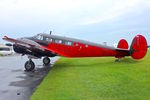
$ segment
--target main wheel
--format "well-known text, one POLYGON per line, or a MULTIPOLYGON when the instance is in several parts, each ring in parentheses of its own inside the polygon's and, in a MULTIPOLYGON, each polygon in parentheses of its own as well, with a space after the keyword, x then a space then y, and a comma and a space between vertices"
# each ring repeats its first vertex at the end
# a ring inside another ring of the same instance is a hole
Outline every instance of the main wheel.
POLYGON ((25 67, 26 71, 30 71, 34 70, 35 66, 34 62, 30 60, 25 63, 25 67))
POLYGON ((43 58, 43 61, 44 65, 49 65, 50 63, 50 59, 48 57, 44 57, 46 58, 43 58))

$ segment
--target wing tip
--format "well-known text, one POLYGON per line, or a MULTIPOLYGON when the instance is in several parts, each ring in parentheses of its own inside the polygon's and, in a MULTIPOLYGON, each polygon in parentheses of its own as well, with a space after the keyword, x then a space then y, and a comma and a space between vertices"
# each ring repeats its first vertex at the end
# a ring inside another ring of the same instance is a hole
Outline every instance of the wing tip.
POLYGON ((5 36, 4 35, 3 40, 8 39, 8 36, 5 36))
POLYGON ((4 38, 8 38, 8 36, 4 36, 4 38))

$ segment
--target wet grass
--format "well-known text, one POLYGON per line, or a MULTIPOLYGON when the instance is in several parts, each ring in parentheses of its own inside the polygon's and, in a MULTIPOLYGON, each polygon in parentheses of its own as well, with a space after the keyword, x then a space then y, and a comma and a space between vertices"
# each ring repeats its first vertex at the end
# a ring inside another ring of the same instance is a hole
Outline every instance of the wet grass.
POLYGON ((143 59, 139 61, 133 60, 132 58, 128 57, 123 59, 119 62, 114 62, 115 58, 110 58, 112 57, 106 58, 77 58, 71 59, 73 58, 60 58, 53 68, 38 88, 31 98, 31 100, 102 100, 114 100, 118 99, 123 100, 146 100, 150 99, 150 52, 148 52, 147 56, 143 59))

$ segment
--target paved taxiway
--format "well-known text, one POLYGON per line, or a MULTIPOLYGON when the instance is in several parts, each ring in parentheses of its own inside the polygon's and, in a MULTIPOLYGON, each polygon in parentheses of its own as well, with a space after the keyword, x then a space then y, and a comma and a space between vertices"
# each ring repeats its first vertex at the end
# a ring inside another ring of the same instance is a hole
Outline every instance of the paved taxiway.
POLYGON ((13 56, 9 56, 7 57, 0 57, 0 100, 29 100, 30 98, 30 97, 35 90, 38 85, 40 84, 43 79, 47 74, 52 67, 55 62, 58 58, 59 57, 55 57, 51 59, 51 62, 52 64, 48 66, 43 66, 42 59, 34 60, 33 61, 35 62, 36 68, 34 72, 25 72, 24 69, 24 63, 28 60, 27 57, 13 56))

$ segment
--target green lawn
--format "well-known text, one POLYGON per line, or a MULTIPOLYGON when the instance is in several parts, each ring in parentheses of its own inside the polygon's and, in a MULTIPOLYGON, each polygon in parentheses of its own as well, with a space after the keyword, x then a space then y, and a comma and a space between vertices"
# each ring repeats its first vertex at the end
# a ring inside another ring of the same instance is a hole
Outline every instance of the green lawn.
POLYGON ((120 62, 114 62, 115 58, 110 58, 112 57, 106 58, 77 58, 71 59, 73 58, 60 58, 53 68, 38 88, 31 98, 31 100, 119 100, 150 100, 150 51, 145 58, 141 60, 137 61, 136 61, 129 57, 129 58, 122 59, 120 62))

